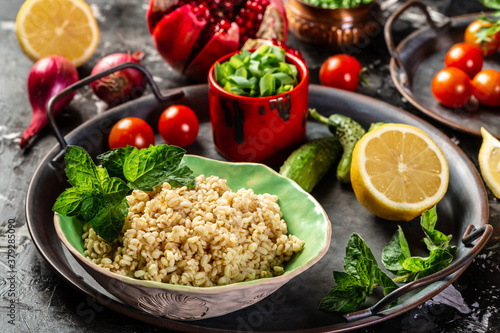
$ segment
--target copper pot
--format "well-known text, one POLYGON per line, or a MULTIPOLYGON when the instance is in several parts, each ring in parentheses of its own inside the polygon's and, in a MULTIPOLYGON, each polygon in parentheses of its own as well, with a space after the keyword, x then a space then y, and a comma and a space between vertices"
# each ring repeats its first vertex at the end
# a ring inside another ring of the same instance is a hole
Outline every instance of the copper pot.
POLYGON ((383 19, 381 7, 377 0, 367 4, 351 8, 328 9, 311 5, 299 0, 285 0, 285 7, 290 31, 300 39, 306 42, 319 45, 326 45, 334 47, 343 47, 365 43, 380 33, 383 19))

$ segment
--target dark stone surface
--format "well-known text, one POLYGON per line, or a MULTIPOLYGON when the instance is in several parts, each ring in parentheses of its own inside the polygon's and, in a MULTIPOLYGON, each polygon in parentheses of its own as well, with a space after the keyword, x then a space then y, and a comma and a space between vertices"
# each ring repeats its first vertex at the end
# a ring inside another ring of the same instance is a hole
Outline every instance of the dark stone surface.
MULTIPOLYGON (((153 332, 161 331, 153 326, 122 316, 83 296, 66 284, 46 263, 33 245, 26 226, 24 209, 25 195, 32 175, 39 161, 57 142, 48 129, 44 130, 27 151, 18 150, 18 138, 29 122, 31 111, 26 92, 26 78, 33 63, 21 52, 15 33, 15 18, 22 1, 0 1, 0 56, 4 64, 0 68, 0 157, 2 171, 0 179, 0 332, 153 332), (8 229, 15 226, 15 273, 9 273, 8 229), (9 324, 11 309, 14 309, 14 325, 9 324)), ((404 315, 358 331, 367 333, 390 332, 499 332, 500 320, 499 300, 500 296, 500 252, 497 245, 500 216, 500 204, 488 189, 490 204, 490 222, 495 228, 494 238, 453 286, 431 300, 404 315)), ((194 84, 173 71, 161 60, 153 46, 145 20, 147 1, 117 0, 88 0, 95 12, 101 32, 101 40, 97 51, 90 61, 79 69, 81 77, 89 74, 94 64, 103 56, 111 53, 141 50, 147 55, 143 63, 153 74, 160 88, 165 89, 194 84)), ((427 120, 453 139, 478 168, 477 154, 481 143, 481 138, 459 133, 423 115, 398 93, 389 75, 389 56, 381 33, 367 47, 345 50, 356 56, 368 70, 369 87, 361 87, 357 92, 391 103, 427 120)), ((103 104, 93 97, 90 89, 82 89, 68 109, 57 118, 65 133, 103 110, 103 104)), ((318 74, 320 65, 333 51, 300 43, 294 36, 290 36, 289 44, 302 52, 306 59, 311 72, 311 83, 318 83, 318 74)), ((475 0, 426 0, 429 5, 448 16, 481 11, 483 7, 475 0)), ((403 21, 396 25, 395 37, 400 40, 416 26, 403 21)), ((386 17, 399 5, 388 8, 386 17)))

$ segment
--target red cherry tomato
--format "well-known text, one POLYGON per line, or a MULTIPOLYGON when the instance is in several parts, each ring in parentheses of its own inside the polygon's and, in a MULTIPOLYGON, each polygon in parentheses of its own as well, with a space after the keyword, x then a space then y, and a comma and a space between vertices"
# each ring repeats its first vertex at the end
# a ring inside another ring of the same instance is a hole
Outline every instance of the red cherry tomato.
POLYGON ((472 95, 472 85, 469 76, 463 71, 454 67, 448 67, 441 70, 434 76, 431 87, 434 97, 442 104, 446 106, 455 108, 457 107, 461 107, 468 103, 472 95))
POLYGON ((191 145, 196 139, 199 129, 199 121, 194 111, 188 107, 183 105, 172 105, 163 111, 160 117, 158 127, 160 134, 167 144, 174 145, 181 147, 185 147, 191 145))
POLYGON ((476 75, 472 81, 473 90, 473 94, 479 102, 485 105, 490 106, 500 106, 500 72, 496 70, 492 69, 487 69, 480 72, 476 75))
POLYGON ((119 120, 113 127, 108 138, 108 142, 110 149, 125 147, 128 145, 136 147, 140 149, 148 147, 155 144, 155 138, 154 133, 150 125, 142 119, 134 117, 129 117, 119 120))
POLYGON ((319 76, 320 81, 323 85, 355 92, 358 86, 360 74, 362 70, 362 66, 356 58, 345 54, 339 54, 330 57, 323 63, 320 69, 319 76))
POLYGON ((500 32, 493 35, 489 37, 491 41, 487 41, 483 43, 477 43, 478 37, 476 36, 476 32, 483 27, 489 27, 493 24, 479 20, 475 20, 468 25, 465 31, 464 35, 464 39, 465 43, 469 44, 482 51, 484 55, 490 55, 495 53, 500 47, 500 32))
POLYGON ((471 45, 464 43, 458 43, 451 47, 447 53, 445 57, 445 63, 446 67, 455 67, 460 69, 467 73, 471 79, 482 69, 483 63, 483 57, 481 51, 471 45))

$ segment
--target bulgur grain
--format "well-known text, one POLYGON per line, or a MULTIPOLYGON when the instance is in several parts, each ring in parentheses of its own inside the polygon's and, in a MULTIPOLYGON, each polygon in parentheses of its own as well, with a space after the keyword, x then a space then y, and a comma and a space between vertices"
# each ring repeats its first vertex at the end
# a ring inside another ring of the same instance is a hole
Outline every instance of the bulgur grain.
POLYGON ((206 177, 202 175, 196 178, 196 184, 194 188, 181 187, 173 188, 167 182, 148 192, 136 190, 127 198, 130 206, 122 233, 113 243, 109 244, 96 234, 89 224, 85 225, 83 234, 85 253, 90 260, 107 270, 123 275, 136 278, 169 283, 206 287, 222 285, 283 274, 285 262, 290 259, 293 254, 301 251, 304 243, 295 236, 287 234, 287 227, 277 202, 277 196, 268 194, 256 194, 250 189, 241 189, 235 193, 231 191, 224 180, 214 176, 206 177))

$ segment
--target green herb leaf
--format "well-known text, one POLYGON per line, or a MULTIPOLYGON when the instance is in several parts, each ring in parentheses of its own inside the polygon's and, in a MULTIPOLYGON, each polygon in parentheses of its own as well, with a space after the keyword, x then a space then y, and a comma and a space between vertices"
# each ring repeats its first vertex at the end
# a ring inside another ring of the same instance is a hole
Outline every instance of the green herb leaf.
POLYGON ((449 266, 453 259, 453 255, 447 251, 440 249, 436 249, 431 251, 429 256, 424 262, 424 269, 419 272, 414 279, 419 279, 437 272, 449 266))
POLYGON ((398 229, 391 239, 388 245, 383 249, 382 256, 382 262, 387 270, 394 271, 398 271, 402 268, 401 261, 411 256, 408 244, 403 232, 402 228, 398 225, 398 229))
POLYGON ((53 207, 53 211, 57 212, 60 214, 68 216, 78 216, 80 213, 80 206, 82 202, 82 198, 84 197, 85 192, 79 188, 73 187, 65 190, 57 199, 53 207))
POLYGON ((88 154, 83 148, 76 146, 66 146, 65 161, 66 166, 65 171, 68 178, 68 182, 72 185, 81 189, 85 189, 90 190, 96 187, 99 187, 103 174, 98 172, 97 167, 88 154))
POLYGON ((333 312, 335 311, 347 313, 350 312, 355 311, 365 302, 366 296, 366 287, 360 284, 358 279, 346 273, 334 271, 334 279, 338 286, 333 287, 329 293, 322 299, 319 305, 319 309, 333 312))
POLYGON ((126 157, 133 151, 134 147, 128 146, 124 148, 119 148, 113 149, 102 154, 97 156, 98 160, 101 164, 108 172, 111 177, 116 177, 126 181, 126 179, 123 173, 123 167, 126 157))
POLYGON ((173 180, 182 185, 193 186, 195 182, 191 170, 181 163, 185 150, 179 147, 167 145, 152 146, 147 149, 140 149, 135 148, 126 159, 124 165, 124 174, 131 188, 145 191, 149 191, 159 184, 173 180))
POLYGON ((356 276, 359 278, 357 270, 357 266, 359 261, 363 258, 368 259, 375 263, 377 262, 372 252, 365 242, 357 233, 353 233, 349 239, 346 249, 346 256, 344 259, 345 264, 344 267, 346 273, 356 276))
MULTIPOLYGON (((383 287, 384 295, 387 295, 398 288, 397 284, 383 271, 378 267, 376 267, 375 270, 375 282, 381 286, 383 287)), ((390 306, 397 304, 397 300, 395 300, 390 306)))
POLYGON ((493 9, 500 10, 500 1, 498 0, 478 0, 485 6, 493 9))
POLYGON ((129 205, 126 198, 122 198, 122 200, 117 203, 107 203, 90 222, 97 234, 108 242, 112 242, 120 233, 123 227, 126 218, 128 214, 129 205))
POLYGON ((436 224, 437 219, 436 206, 424 212, 421 217, 421 226, 426 236, 423 240, 427 247, 430 252, 436 249, 447 249, 452 238, 452 235, 446 235, 439 231, 434 229, 436 224))

